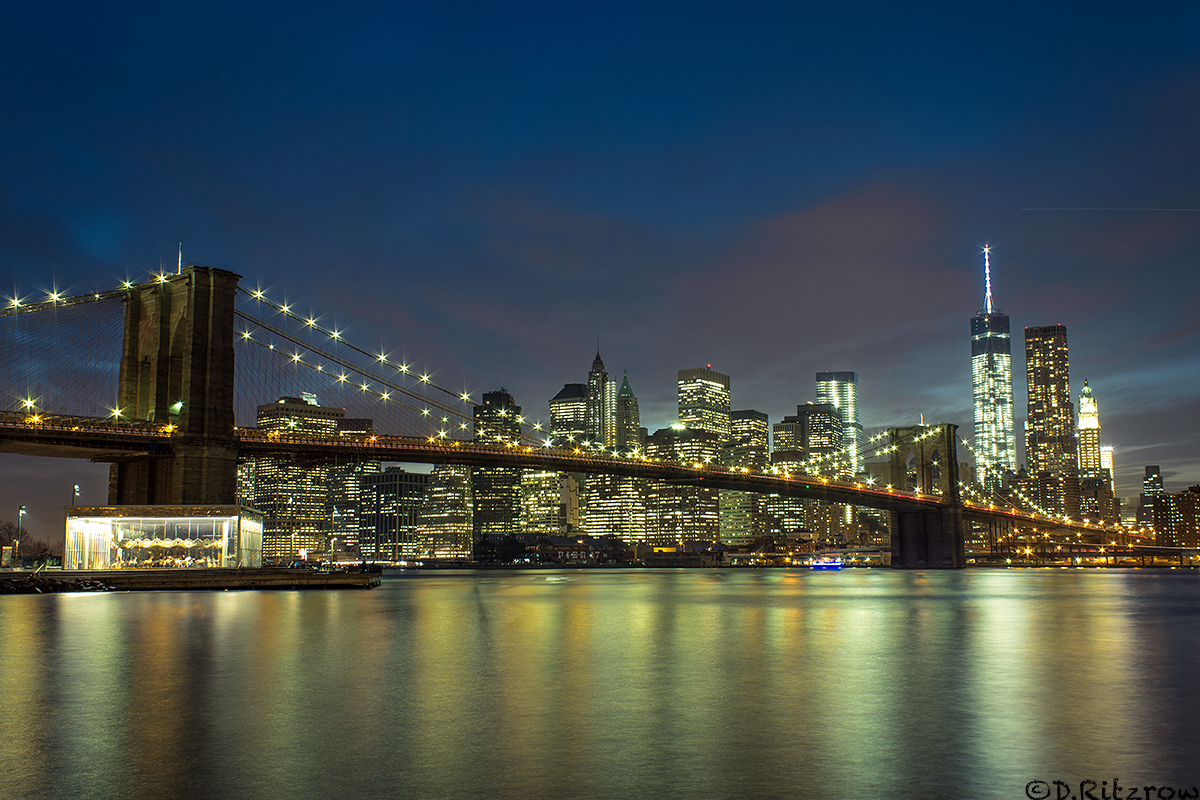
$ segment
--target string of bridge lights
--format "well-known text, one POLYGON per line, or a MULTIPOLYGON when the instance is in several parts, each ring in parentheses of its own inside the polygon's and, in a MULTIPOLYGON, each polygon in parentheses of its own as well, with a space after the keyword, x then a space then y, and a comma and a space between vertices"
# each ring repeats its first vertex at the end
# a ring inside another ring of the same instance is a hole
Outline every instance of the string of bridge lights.
MULTIPOLYGON (((475 426, 484 425, 483 431, 499 442, 510 442, 512 433, 499 428, 489 430, 486 422, 446 404, 437 401, 371 372, 318 346, 300 340, 288 333, 244 312, 234 311, 245 322, 260 327, 300 348, 309 350, 346 371, 336 374, 326 371, 323 364, 309 364, 298 350, 284 355, 296 366, 304 366, 317 372, 327 374, 334 383, 348 383, 351 373, 374 381, 398 393, 427 404, 419 410, 422 417, 436 417, 434 410, 441 412, 440 423, 452 425, 452 416, 461 431, 472 430, 468 422, 475 426)), ((261 289, 249 290, 238 287, 240 293, 344 347, 370 360, 370 364, 384 367, 465 404, 473 402, 469 392, 456 392, 438 384, 428 372, 415 372, 410 364, 393 362, 385 352, 372 353, 344 338, 343 331, 321 325, 318 316, 304 316, 294 311, 292 304, 275 302, 261 289)), ((528 422, 523 415, 517 415, 515 421, 523 431, 517 440, 538 440, 545 427, 541 421, 528 422)), ((364 380, 357 388, 383 402, 396 402, 390 392, 376 389, 364 380)), ((244 341, 265 346, 270 350, 276 350, 274 344, 265 344, 254 339, 251 331, 245 327, 239 334, 244 341)), ((431 440, 448 438, 451 432, 444 427, 431 440)), ((498 409, 498 416, 505 417, 509 413, 507 409, 498 409)), ((547 439, 543 445, 550 446, 547 439)))
POLYGON ((45 292, 46 298, 40 301, 30 302, 28 298, 16 294, 4 297, 4 305, 0 310, 0 316, 44 310, 50 308, 65 307, 78 304, 122 297, 132 290, 148 285, 165 284, 169 279, 170 273, 151 273, 152 281, 144 284, 137 284, 127 279, 120 282, 119 288, 106 290, 99 292, 83 293, 75 295, 66 295, 55 287, 45 292))
POLYGON ((67 296, 57 290, 46 292, 46 300, 32 302, 26 297, 21 297, 17 295, 4 297, 4 305, 0 310, 0 317, 45 310, 49 308, 59 308, 123 296, 125 292, 124 288, 96 293, 90 293, 67 296))
MULTIPOLYGON (((981 502, 985 502, 994 507, 998 503, 1002 506, 1006 506, 1017 512, 1026 512, 1030 510, 1046 518, 1051 518, 1055 516, 1026 496, 1017 485, 1011 489, 1027 504, 1025 508, 1020 507, 1010 499, 992 490, 990 495, 977 496, 981 502)), ((979 463, 980 455, 965 438, 958 437, 959 441, 979 463)))
MULTIPOLYGON (((0 308, 0 318, 54 309, 74 307, 124 296, 125 292, 123 288, 69 295, 55 287, 49 290, 44 290, 45 297, 41 300, 32 300, 30 295, 22 296, 16 293, 3 297, 4 303, 0 308)), ((38 408, 43 397, 27 392, 24 397, 15 398, 20 410, 31 415, 30 419, 36 423, 40 423, 43 417, 38 408)))
MULTIPOLYGON (((991 496, 981 498, 983 502, 995 505, 998 501, 1001 505, 1006 505, 1018 512, 1027 512, 1031 510, 1037 514, 1049 520, 1056 520, 1059 516, 1044 508, 1025 494, 1018 485, 1012 485, 1010 490, 1026 504, 1024 508, 1018 505, 1008 498, 993 491, 991 496)), ((978 453, 969 442, 961 437, 958 437, 960 441, 978 462, 980 457, 978 453)), ((1069 517, 1063 515, 1062 519, 1069 522, 1069 517)))

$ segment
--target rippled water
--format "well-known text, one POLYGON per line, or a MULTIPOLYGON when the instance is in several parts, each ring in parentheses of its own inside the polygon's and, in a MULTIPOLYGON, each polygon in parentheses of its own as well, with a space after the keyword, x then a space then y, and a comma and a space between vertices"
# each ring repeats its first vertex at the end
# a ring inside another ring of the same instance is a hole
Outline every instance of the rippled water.
POLYGON ((439 572, 390 577, 377 591, 137 593, 0 597, 0 797, 69 798, 279 797, 284 798, 815 798, 846 797, 1022 798, 1030 780, 1187 786, 1200 783, 1200 576, 1196 572, 1043 570, 927 573, 880 571, 589 571, 552 572, 439 572))

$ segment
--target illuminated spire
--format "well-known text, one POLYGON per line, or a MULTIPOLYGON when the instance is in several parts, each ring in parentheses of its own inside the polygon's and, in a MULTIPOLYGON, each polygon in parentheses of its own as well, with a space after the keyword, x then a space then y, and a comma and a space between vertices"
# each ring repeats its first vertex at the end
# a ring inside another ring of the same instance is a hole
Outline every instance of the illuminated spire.
POLYGON ((993 307, 990 272, 990 245, 986 244, 983 249, 985 257, 985 302, 984 307, 985 313, 989 314, 993 313, 993 307))

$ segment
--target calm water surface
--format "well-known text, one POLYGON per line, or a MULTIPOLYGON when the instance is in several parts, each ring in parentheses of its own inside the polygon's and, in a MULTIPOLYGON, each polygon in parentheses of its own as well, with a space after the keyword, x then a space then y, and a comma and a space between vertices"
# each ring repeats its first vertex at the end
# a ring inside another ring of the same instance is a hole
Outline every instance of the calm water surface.
POLYGON ((833 798, 838 797, 1023 798, 1030 780, 1187 786, 1200 783, 1200 576, 1196 572, 1047 570, 926 573, 885 571, 593 571, 443 572, 389 577, 377 591, 327 592, 135 593, 0 597, 0 797, 61 798, 833 798))

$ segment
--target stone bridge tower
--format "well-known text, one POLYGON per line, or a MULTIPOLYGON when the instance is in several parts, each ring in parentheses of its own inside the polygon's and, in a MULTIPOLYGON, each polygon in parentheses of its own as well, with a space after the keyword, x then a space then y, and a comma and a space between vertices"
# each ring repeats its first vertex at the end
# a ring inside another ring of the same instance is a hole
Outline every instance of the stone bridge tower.
POLYGON ((939 568, 960 568, 965 565, 963 508, 960 496, 957 454, 957 426, 952 424, 888 429, 887 434, 892 449, 890 464, 890 481, 893 486, 904 489, 915 488, 923 494, 940 496, 940 506, 929 511, 892 511, 892 567, 924 569, 939 568), (916 486, 911 488, 908 468, 910 455, 916 476, 916 486))
POLYGON ((110 467, 109 505, 231 505, 235 503, 237 449, 234 437, 234 309, 239 275, 211 267, 189 266, 176 275, 166 275, 156 283, 133 288, 125 298, 124 340, 120 368, 118 407, 123 418, 148 420, 174 426, 169 453, 152 453, 115 460, 110 467))

